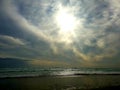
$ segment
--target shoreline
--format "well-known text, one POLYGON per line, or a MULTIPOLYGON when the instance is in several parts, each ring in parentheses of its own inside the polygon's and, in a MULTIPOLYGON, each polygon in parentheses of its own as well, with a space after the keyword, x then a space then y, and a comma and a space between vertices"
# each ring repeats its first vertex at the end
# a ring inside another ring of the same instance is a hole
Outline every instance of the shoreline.
POLYGON ((89 89, 87 90, 120 90, 120 85, 116 86, 108 86, 99 88, 89 89))
POLYGON ((16 76, 18 75, 14 76, 7 76, 3 77, 5 76, 1 77, 0 78, 1 79, 6 79, 19 78, 38 78, 42 77, 40 78, 45 77, 73 77, 86 76, 120 76, 120 74, 72 74, 70 75, 20 75, 16 76))
POLYGON ((83 75, 61 75, 49 76, 51 75, 47 76, 40 76, 20 77, 16 77, 4 78, 0 79, 0 87, 1 85, 0 89, 3 90, 119 90, 120 88, 120 75, 116 74, 112 75, 99 74, 95 75, 97 74, 92 75, 90 74, 85 75, 87 74, 83 75))

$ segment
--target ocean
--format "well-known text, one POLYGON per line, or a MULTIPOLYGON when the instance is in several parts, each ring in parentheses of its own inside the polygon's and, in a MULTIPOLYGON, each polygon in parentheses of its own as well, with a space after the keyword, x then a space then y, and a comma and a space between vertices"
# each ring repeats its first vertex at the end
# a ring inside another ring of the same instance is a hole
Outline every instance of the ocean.
POLYGON ((3 68, 1 69, 0 70, 0 90, 111 90, 120 89, 120 69, 116 69, 100 68, 78 68, 80 69, 76 68, 3 68))
POLYGON ((0 78, 4 78, 17 77, 29 77, 44 76, 54 76, 58 75, 65 76, 66 74, 66 76, 70 75, 68 76, 73 75, 91 75, 89 74, 93 75, 98 74, 96 75, 105 74, 103 75, 107 74, 109 75, 113 74, 117 74, 119 75, 120 73, 120 69, 116 69, 104 68, 78 68, 80 69, 76 68, 77 69, 69 68, 1 68, 0 71, 0 78))

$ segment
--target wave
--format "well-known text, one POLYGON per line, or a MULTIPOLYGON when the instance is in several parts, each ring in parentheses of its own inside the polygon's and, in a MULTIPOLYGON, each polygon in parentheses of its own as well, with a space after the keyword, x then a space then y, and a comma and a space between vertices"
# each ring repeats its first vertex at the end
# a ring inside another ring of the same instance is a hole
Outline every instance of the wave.
POLYGON ((74 69, 37 69, 35 70, 31 69, 33 70, 27 69, 22 70, 20 69, 11 70, 7 69, 9 70, 4 71, 6 70, 1 70, 0 73, 0 78, 20 78, 35 77, 39 77, 54 76, 74 76, 89 75, 120 75, 120 71, 105 70, 88 70, 74 69))

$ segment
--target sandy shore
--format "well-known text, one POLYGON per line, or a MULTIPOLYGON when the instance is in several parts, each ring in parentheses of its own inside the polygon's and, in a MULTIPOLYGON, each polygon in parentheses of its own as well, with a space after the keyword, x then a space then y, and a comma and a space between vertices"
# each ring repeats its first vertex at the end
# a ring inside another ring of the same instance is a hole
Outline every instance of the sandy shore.
POLYGON ((39 77, 28 77, 26 78, 27 77, 15 78, 6 78, 0 79, 0 90, 119 90, 120 88, 120 75, 76 75, 78 76, 75 75, 71 76, 47 76, 43 77, 45 76, 39 77))

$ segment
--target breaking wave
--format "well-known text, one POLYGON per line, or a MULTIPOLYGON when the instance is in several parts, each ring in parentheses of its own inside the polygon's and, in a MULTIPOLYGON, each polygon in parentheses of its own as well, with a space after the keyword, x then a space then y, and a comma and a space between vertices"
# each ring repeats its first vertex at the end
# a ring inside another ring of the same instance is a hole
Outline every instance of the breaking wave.
POLYGON ((0 78, 7 78, 22 77, 37 77, 52 76, 73 76, 88 75, 120 75, 120 70, 106 69, 65 69, 59 68, 43 69, 33 69, 29 68, 21 69, 23 68, 16 69, 12 69, 6 68, 8 69, 0 69, 0 78))

